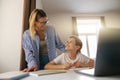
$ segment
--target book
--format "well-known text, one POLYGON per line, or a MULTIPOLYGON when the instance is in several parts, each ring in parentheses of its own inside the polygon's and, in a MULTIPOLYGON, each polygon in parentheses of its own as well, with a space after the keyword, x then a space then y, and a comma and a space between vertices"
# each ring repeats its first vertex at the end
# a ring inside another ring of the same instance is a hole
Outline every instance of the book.
POLYGON ((8 72, 2 73, 0 75, 0 80, 19 80, 21 78, 28 76, 30 74, 28 72, 16 71, 12 71, 8 72))
POLYGON ((48 75, 52 74, 65 73, 68 71, 66 70, 38 70, 40 71, 29 72, 29 75, 35 76, 48 75))
POLYGON ((80 68, 71 68, 68 70, 81 70, 92 69, 94 67, 84 67, 80 68))

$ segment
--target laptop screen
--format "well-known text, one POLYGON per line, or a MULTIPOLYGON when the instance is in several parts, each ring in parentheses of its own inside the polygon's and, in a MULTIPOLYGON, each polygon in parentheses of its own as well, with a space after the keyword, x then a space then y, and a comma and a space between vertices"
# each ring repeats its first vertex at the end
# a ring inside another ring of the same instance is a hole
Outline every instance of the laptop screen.
POLYGON ((98 40, 97 53, 95 65, 95 71, 94 75, 99 76, 114 75, 119 75, 120 73, 120 29, 112 28, 104 28, 100 29, 98 37, 98 40))

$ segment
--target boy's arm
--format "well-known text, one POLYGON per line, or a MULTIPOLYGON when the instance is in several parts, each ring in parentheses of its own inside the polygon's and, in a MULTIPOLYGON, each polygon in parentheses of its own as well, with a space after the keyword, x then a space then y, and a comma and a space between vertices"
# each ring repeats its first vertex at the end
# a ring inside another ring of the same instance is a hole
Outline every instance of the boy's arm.
POLYGON ((90 61, 84 65, 82 66, 90 67, 94 67, 94 60, 92 59, 90 59, 90 61))
POLYGON ((61 64, 57 64, 53 61, 49 62, 49 63, 45 65, 44 69, 50 69, 48 70, 52 69, 50 70, 55 70, 58 69, 56 70, 61 69, 69 69, 71 67, 71 63, 61 64))
POLYGON ((74 65, 76 68, 85 67, 92 67, 90 68, 94 67, 94 60, 92 59, 90 59, 88 63, 82 63, 78 61, 75 62, 74 65))

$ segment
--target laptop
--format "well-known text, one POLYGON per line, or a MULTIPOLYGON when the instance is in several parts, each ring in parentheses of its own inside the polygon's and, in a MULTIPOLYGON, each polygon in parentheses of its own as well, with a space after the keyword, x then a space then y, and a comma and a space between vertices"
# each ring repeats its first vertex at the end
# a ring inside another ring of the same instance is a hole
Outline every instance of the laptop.
POLYGON ((92 76, 105 76, 116 75, 120 75, 120 29, 116 28, 103 28, 99 30, 98 37, 97 49, 97 53, 94 67, 93 69, 79 70, 75 70, 76 73, 89 75, 92 76))

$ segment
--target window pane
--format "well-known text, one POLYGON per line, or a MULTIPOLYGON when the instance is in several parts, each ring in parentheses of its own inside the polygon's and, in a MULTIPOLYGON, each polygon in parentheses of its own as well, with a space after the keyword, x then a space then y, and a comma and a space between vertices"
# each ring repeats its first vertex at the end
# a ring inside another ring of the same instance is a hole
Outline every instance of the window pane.
POLYGON ((95 20, 91 19, 89 20, 77 20, 77 27, 78 33, 83 33, 81 34, 88 33, 96 33, 99 28, 101 27, 100 22, 100 20, 98 19, 93 19, 95 20))
POLYGON ((90 56, 92 58, 96 58, 96 54, 97 44, 97 36, 95 35, 90 35, 92 36, 88 36, 88 42, 89 46, 90 56))
POLYGON ((81 53, 87 56, 88 56, 87 50, 86 46, 87 48, 86 43, 86 36, 82 35, 78 37, 81 39, 81 40, 83 44, 81 51, 81 53))
POLYGON ((83 47, 81 51, 82 53, 83 54, 90 57, 91 58, 96 58, 97 43, 97 33, 101 26, 101 23, 100 18, 92 18, 94 19, 90 18, 86 19, 88 18, 77 18, 77 29, 79 36, 83 43, 83 47))

